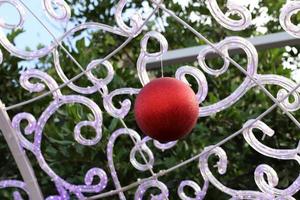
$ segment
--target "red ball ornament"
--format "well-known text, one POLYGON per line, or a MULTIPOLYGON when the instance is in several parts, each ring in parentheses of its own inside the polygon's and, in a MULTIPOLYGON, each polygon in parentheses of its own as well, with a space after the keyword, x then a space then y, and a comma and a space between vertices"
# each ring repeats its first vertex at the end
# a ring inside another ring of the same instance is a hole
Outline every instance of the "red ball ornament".
POLYGON ((149 83, 141 90, 136 99, 134 107, 135 118, 138 125, 144 134, 152 138, 161 142, 168 142, 180 139, 188 134, 194 127, 197 121, 199 112, 199 106, 194 91, 185 83, 174 78, 158 78, 149 83))

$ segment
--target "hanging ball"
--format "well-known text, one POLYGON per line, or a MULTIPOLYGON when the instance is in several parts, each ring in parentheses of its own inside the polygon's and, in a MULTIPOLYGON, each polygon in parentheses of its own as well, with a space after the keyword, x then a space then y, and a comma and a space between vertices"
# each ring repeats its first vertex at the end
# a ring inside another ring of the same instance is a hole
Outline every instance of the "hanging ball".
POLYGON ((138 125, 144 134, 152 138, 161 142, 168 142, 180 139, 190 133, 197 121, 199 112, 199 106, 194 91, 185 83, 174 78, 158 78, 149 83, 141 90, 136 99, 134 107, 135 118, 138 125))

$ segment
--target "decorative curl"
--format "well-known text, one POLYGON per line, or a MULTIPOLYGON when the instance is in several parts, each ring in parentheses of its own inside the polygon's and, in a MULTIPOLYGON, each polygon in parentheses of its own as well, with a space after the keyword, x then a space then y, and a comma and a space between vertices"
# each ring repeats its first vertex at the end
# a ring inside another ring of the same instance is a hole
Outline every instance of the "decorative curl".
POLYGON ((176 72, 175 77, 179 80, 180 80, 189 85, 189 83, 186 78, 185 76, 187 75, 191 75, 196 81, 198 85, 198 90, 196 94, 196 98, 199 104, 203 102, 205 99, 207 95, 208 91, 208 86, 206 78, 202 72, 198 69, 194 67, 187 66, 183 66, 179 68, 178 68, 176 72))
POLYGON ((26 127, 25 126, 25 130, 24 134, 27 135, 29 135, 34 134, 36 127, 36 120, 34 116, 29 113, 27 113, 23 112, 25 113, 20 113, 15 116, 12 121, 12 124, 20 141, 21 146, 31 151, 35 150, 34 149, 34 146, 32 142, 28 141, 21 131, 21 129, 20 125, 22 120, 26 120, 27 124, 28 123, 26 127))
POLYGON ((63 0, 43 0, 43 6, 45 10, 48 15, 56 20, 64 22, 70 21, 69 20, 71 16, 71 9, 67 3, 63 0), (54 5, 57 6, 57 9, 54 8, 54 5))
POLYGON ((36 69, 30 69, 23 72, 22 73, 20 77, 20 82, 21 86, 30 92, 43 92, 41 91, 45 90, 45 84, 46 84, 50 91, 54 91, 51 93, 53 94, 53 98, 57 100, 61 97, 62 97, 62 94, 60 90, 57 90, 58 86, 58 85, 54 79, 46 73, 36 69), (30 81, 31 78, 35 78, 40 80, 45 83, 32 83, 30 81))
POLYGON ((244 128, 250 125, 248 124, 252 124, 249 128, 247 128, 243 131, 243 135, 247 143, 254 149, 261 154, 270 157, 277 159, 284 160, 296 160, 300 165, 300 159, 299 155, 300 151, 300 146, 299 146, 295 149, 289 150, 291 149, 274 149, 267 146, 261 143, 255 136, 253 132, 253 129, 257 129, 261 130, 264 134, 270 137, 271 137, 275 134, 274 130, 273 130, 263 122, 261 121, 257 121, 253 124, 251 123, 255 120, 249 120, 244 124, 244 128))
POLYGON ((130 18, 130 23, 131 27, 127 25, 126 24, 123 19, 122 16, 122 15, 124 8, 128 1, 126 0, 120 0, 117 6, 115 14, 115 19, 118 25, 123 32, 131 36, 135 36, 139 34, 142 30, 139 30, 143 23, 142 16, 137 12, 134 13, 130 18))
POLYGON ((18 13, 19 17, 19 20, 17 24, 9 24, 4 21, 2 17, 2 19, 0 19, 0 27, 6 29, 10 29, 15 30, 23 28, 23 25, 25 21, 25 17, 26 13, 21 3, 17 0, 0 0, 0 6, 6 3, 9 4, 15 8, 18 13))
MULTIPOLYGON (((220 42, 216 46, 221 52, 228 56, 228 51, 232 48, 240 48, 244 50, 247 56, 247 71, 251 76, 255 76, 257 72, 258 58, 257 52, 254 46, 250 42, 243 38, 239 37, 229 37, 220 42)), ((239 100, 251 87, 251 79, 247 76, 242 83, 234 92, 224 99, 214 104, 207 106, 201 107, 200 117, 208 116, 225 109, 229 107, 239 100)), ((201 68, 206 72, 212 75, 217 76, 221 75, 227 71, 229 65, 229 61, 223 57, 224 63, 222 68, 218 70, 214 70, 206 65, 205 61, 207 54, 215 51, 212 47, 208 47, 200 51, 198 57, 198 61, 201 68)))
POLYGON ((295 14, 297 14, 300 10, 300 2, 298 1, 289 1, 282 7, 281 12, 279 18, 280 23, 283 29, 291 35, 295 37, 300 37, 300 28, 299 26, 294 24, 291 20, 291 17, 295 14))
POLYGON ((78 187, 82 190, 84 190, 87 192, 98 192, 102 191, 106 187, 108 180, 106 173, 102 169, 98 168, 92 168, 86 173, 85 178, 85 185, 80 186, 78 187), (95 178, 96 177, 97 177, 101 180, 100 181, 97 185, 92 185, 95 178))
POLYGON ((167 186, 163 183, 157 180, 148 180, 150 181, 146 181, 139 185, 139 186, 135 194, 134 200, 142 200, 144 196, 144 193, 150 188, 154 187, 160 189, 162 193, 158 195, 151 195, 151 200, 164 200, 169 196, 169 192, 167 186))
MULTIPOLYGON (((290 79, 283 76, 282 76, 270 74, 268 75, 257 75, 255 79, 259 80, 261 84, 268 85, 277 85, 283 88, 279 90, 277 94, 277 99, 278 101, 282 101, 281 103, 284 108, 291 112, 297 111, 300 107, 300 97, 299 92, 300 94, 300 90, 299 88, 294 92, 291 94, 293 97, 293 102, 290 102, 290 99, 285 97, 292 91, 297 87, 297 83, 296 83, 290 79), (283 100, 284 97, 285 99, 283 100)), ((252 87, 256 86, 257 85, 253 83, 252 87)))
POLYGON ((216 21, 224 27, 230 30, 236 31, 240 31, 246 29, 251 23, 252 17, 250 11, 244 6, 235 3, 235 1, 227 1, 227 6, 228 10, 225 15, 221 10, 218 5, 217 0, 208 0, 206 1, 207 7, 210 11, 212 15, 216 20, 216 21), (236 20, 234 20, 229 17, 230 14, 236 14, 242 19, 236 20))
POLYGON ((121 108, 116 108, 113 104, 113 99, 115 96, 129 94, 129 95, 138 94, 140 90, 141 89, 129 88, 119 88, 121 89, 117 89, 108 94, 103 96, 103 104, 106 111, 113 117, 123 119, 129 113, 131 106, 131 102, 129 99, 125 99, 125 100, 119 103, 121 106, 121 108))
POLYGON ((276 195, 278 199, 294 199, 292 196, 297 193, 300 189, 299 187, 300 181, 300 176, 294 181, 292 185, 285 189, 279 189, 275 188, 278 184, 278 176, 275 170, 271 167, 265 164, 262 164, 257 167, 255 171, 255 181, 260 190, 266 193, 272 194, 276 195), (265 176, 267 177, 267 181, 265 180, 265 176))
POLYGON ((178 188, 177 192, 179 197, 183 200, 203 200, 205 198, 209 184, 209 182, 207 181, 205 181, 202 191, 201 189, 197 183, 193 181, 189 180, 185 180, 181 182, 179 187, 178 188), (192 188, 194 190, 195 198, 192 198, 186 195, 184 191, 184 188, 187 187, 187 186, 192 188))

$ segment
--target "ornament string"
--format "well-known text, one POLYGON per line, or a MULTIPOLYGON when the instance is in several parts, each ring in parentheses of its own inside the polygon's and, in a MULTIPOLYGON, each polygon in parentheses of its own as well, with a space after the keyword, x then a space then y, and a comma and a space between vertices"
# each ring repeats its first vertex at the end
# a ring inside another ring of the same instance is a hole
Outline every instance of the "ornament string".
POLYGON ((162 54, 160 57, 162 58, 160 58, 161 62, 160 65, 161 63, 161 77, 164 77, 164 73, 163 64, 162 54))
MULTIPOLYGON (((86 70, 84 70, 80 63, 76 60, 66 48, 58 41, 56 37, 50 30, 36 14, 21 0, 20 1, 21 3, 33 16, 43 27, 51 36, 57 44, 58 46, 62 48, 62 49, 67 55, 80 69, 84 74, 97 89, 103 98, 104 96, 104 95, 100 88, 99 88, 97 83, 93 80, 89 78, 89 75, 88 75, 86 70)), ((145 156, 140 146, 134 138, 130 133, 128 128, 126 124, 123 119, 120 118, 121 124, 123 125, 134 144, 138 149, 138 151, 145 163, 148 167, 148 169, 152 175, 153 176, 155 176, 155 174, 151 166, 150 167, 145 156)), ((146 20, 146 22, 148 21, 159 8, 157 5, 156 7, 146 20)), ((162 189, 162 193, 165 199, 168 200, 168 196, 162 189)), ((137 30, 136 34, 140 29, 141 31, 142 27, 147 23, 145 23, 137 30)), ((159 186, 158 179, 155 179, 155 180, 159 186)), ((161 2, 159 4, 163 2, 163 0, 161 0, 161 2)), ((102 60, 101 64, 105 60, 102 60)))
MULTIPOLYGON (((160 65, 161 73, 161 77, 164 77, 164 70, 163 67, 164 69, 163 62, 163 56, 162 58, 163 54, 161 54, 160 57, 160 65)), ((159 8, 158 12, 158 16, 160 20, 159 24, 161 27, 161 31, 163 31, 163 23, 162 25, 163 21, 161 14, 161 10, 159 8)), ((160 49, 162 49, 162 45, 160 43, 160 49)))

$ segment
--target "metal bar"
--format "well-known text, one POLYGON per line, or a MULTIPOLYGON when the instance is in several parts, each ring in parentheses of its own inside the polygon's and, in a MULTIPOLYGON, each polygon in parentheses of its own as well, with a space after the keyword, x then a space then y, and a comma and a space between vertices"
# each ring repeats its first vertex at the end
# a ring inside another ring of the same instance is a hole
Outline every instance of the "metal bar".
POLYGON ((18 136, 17 136, 15 131, 11 125, 11 121, 6 111, 5 110, 5 106, 0 100, 0 129, 2 132, 10 150, 18 167, 19 170, 26 185, 26 191, 28 191, 30 199, 33 200, 40 200, 44 199, 40 189, 33 170, 31 165, 25 152, 21 147, 18 141, 19 141, 18 136))
MULTIPOLYGON (((259 51, 267 49, 282 47, 289 45, 300 45, 300 39, 292 36, 285 32, 277 32, 279 33, 274 33, 262 36, 247 38, 256 48, 259 51)), ((178 64, 186 62, 191 62, 196 60, 199 52, 208 45, 202 45, 193 47, 171 50, 166 53, 162 56, 163 64, 165 66, 174 64, 178 64)), ((161 65, 161 61, 156 59, 148 60, 147 67, 149 69, 158 69, 161 65)), ((243 52, 241 49, 237 48, 229 51, 230 54, 238 54, 243 52)), ((217 54, 208 55, 208 58, 212 58, 217 56, 217 54)))

